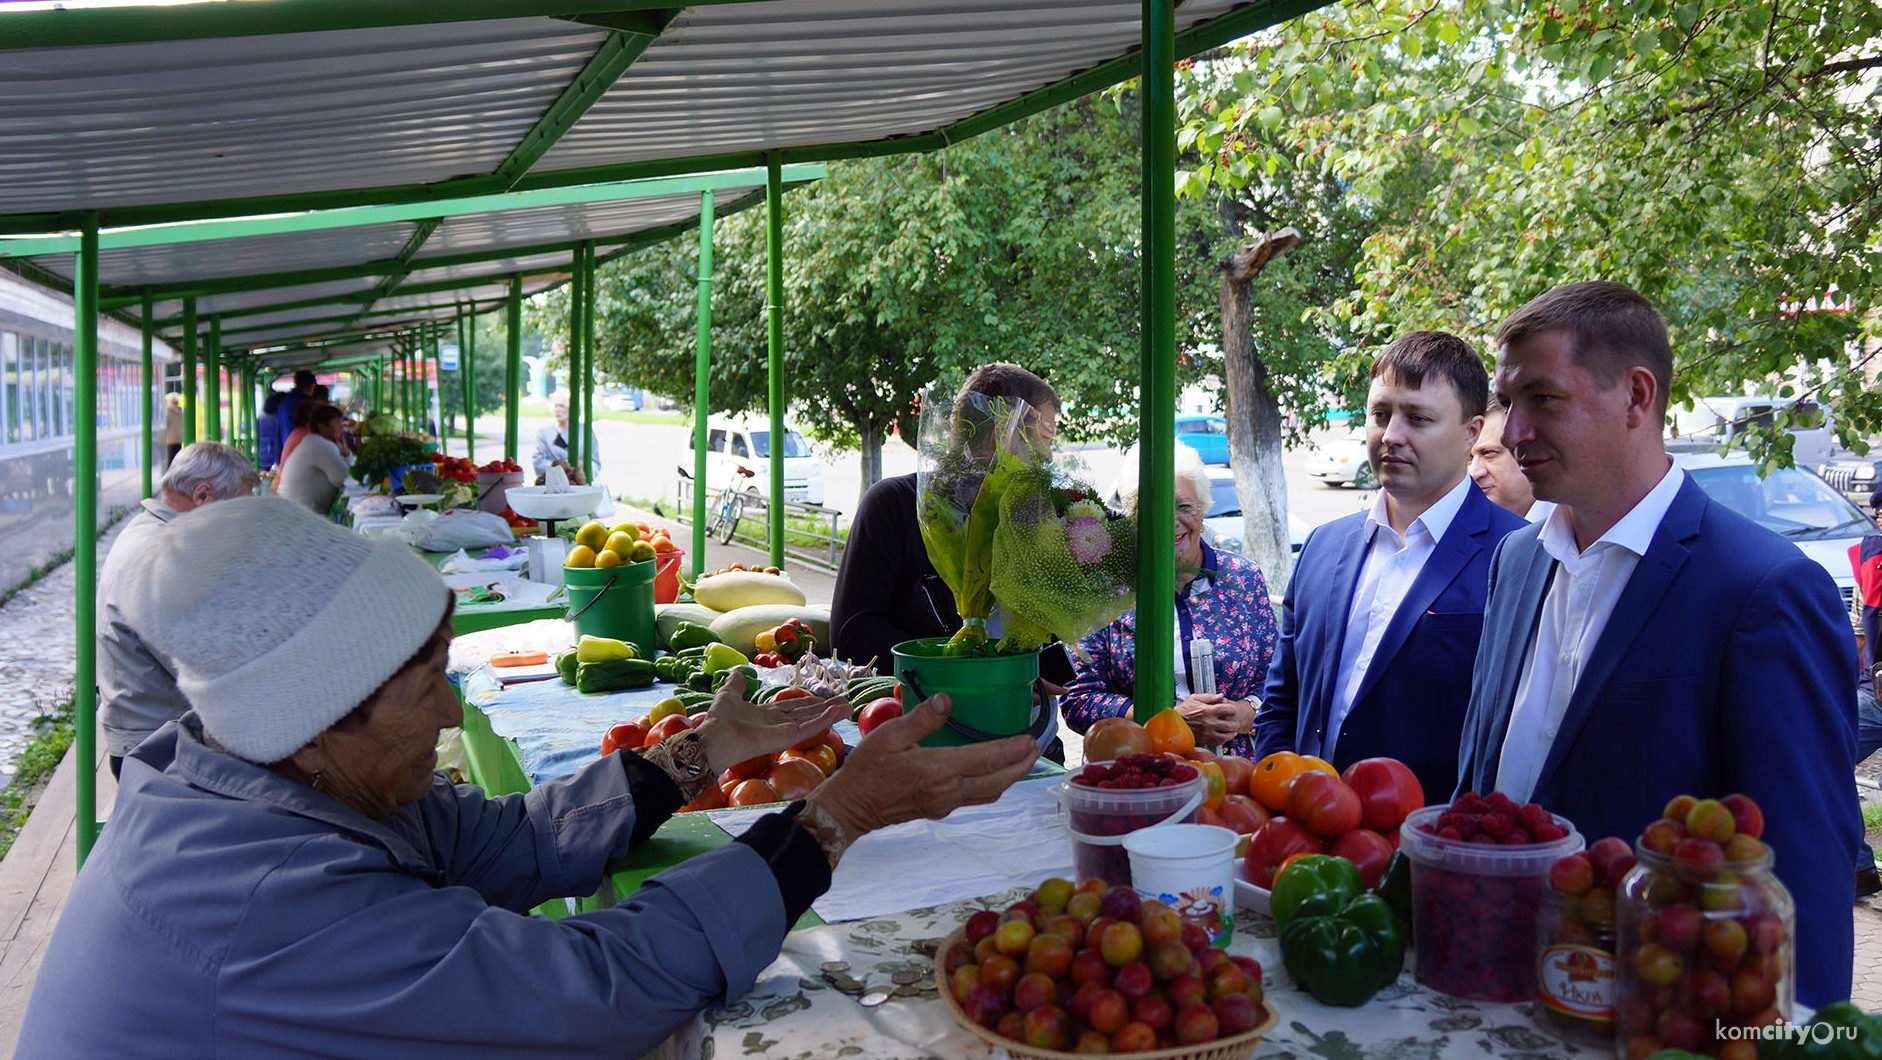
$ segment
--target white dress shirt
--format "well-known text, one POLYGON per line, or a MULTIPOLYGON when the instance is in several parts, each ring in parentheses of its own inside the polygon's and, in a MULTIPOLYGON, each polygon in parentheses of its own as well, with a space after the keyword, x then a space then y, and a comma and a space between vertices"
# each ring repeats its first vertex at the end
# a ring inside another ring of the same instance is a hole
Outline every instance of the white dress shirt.
POLYGON ((1540 523, 1547 519, 1557 508, 1557 503, 1535 499, 1525 517, 1529 523, 1540 523))
POLYGON ((1669 466, 1669 471, 1634 507, 1585 551, 1578 551, 1566 509, 1552 511, 1539 534, 1539 543, 1559 566, 1543 600, 1532 653, 1525 664, 1514 697, 1510 721, 1500 754, 1495 788, 1519 803, 1530 799, 1588 657, 1595 648, 1631 576, 1686 478, 1683 470, 1669 466))
POLYGON ((1386 493, 1379 492, 1366 519, 1368 540, 1364 564, 1355 589, 1340 652, 1340 675, 1336 684, 1333 707, 1326 730, 1325 757, 1331 760, 1341 727, 1352 709, 1354 696, 1379 647, 1386 630, 1404 598, 1462 506, 1469 490, 1476 488, 1467 475, 1411 523, 1402 537, 1389 524, 1386 493))

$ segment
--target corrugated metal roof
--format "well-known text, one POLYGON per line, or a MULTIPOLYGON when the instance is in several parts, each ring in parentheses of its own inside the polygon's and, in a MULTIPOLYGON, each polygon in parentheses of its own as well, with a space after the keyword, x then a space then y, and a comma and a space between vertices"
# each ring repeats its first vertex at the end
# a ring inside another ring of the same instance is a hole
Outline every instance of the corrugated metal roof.
MULTIPOLYGON (((1033 91, 1138 48, 1142 8, 1139 0, 948 0, 775 0, 765 3, 712 5, 688 8, 538 165, 536 173, 638 161, 756 150, 871 141, 928 132, 1033 91)), ((1231 0, 1191 0, 1176 11, 1179 30, 1240 5, 1231 0)))
MULTIPOLYGON (((106 249, 100 252, 100 282, 107 287, 128 287, 236 277, 290 270, 350 265, 395 257, 417 229, 412 224, 384 224, 280 235, 269 235, 142 247, 106 249)), ((47 255, 32 259, 43 268, 69 275, 72 265, 71 255, 47 255)))
POLYGON ((607 31, 551 19, 532 18, 343 31, 6 51, 0 69, 0 215, 432 182, 492 171, 593 54, 607 31))
MULTIPOLYGON (((563 240, 597 239, 634 233, 690 221, 698 215, 701 197, 696 192, 677 195, 588 205, 548 207, 449 218, 426 244, 426 255, 476 251, 505 247, 538 245, 563 240)), ((716 200, 722 204, 763 190, 762 183, 718 191, 716 200)))

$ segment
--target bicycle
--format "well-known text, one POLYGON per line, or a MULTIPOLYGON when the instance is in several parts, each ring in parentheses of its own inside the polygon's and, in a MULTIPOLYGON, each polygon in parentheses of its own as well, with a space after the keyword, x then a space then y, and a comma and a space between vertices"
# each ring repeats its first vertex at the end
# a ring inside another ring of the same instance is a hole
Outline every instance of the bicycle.
MULTIPOLYGON (((746 491, 739 488, 736 482, 721 491, 718 508, 707 527, 708 536, 716 537, 722 544, 729 544, 734 536, 746 502, 746 491)), ((738 476, 748 480, 755 477, 755 472, 743 466, 737 466, 734 470, 738 476)))

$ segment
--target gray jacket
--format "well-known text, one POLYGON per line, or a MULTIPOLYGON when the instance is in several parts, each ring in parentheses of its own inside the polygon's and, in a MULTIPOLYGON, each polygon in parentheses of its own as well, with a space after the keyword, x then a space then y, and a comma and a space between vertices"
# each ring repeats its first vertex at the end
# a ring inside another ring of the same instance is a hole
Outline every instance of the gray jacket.
POLYGON ((26 1010, 17 1059, 342 1057, 354 1060, 513 1060, 520 1057, 614 1058, 642 1056, 698 1011, 744 994, 778 953, 786 930, 785 904, 766 856, 737 841, 649 879, 628 904, 558 920, 521 914, 549 898, 592 893, 607 864, 626 853, 637 816, 626 773, 614 754, 524 795, 488 799, 480 788, 437 780, 429 795, 381 822, 371 821, 321 793, 209 747, 193 713, 149 738, 126 763, 114 815, 71 890, 26 1010))
POLYGON ((120 597, 150 542, 178 513, 154 499, 143 500, 143 510, 128 522, 108 553, 99 578, 97 597, 98 616, 96 677, 100 718, 109 754, 122 758, 165 722, 179 718, 189 707, 177 686, 172 667, 155 653, 128 624, 120 608, 120 597))

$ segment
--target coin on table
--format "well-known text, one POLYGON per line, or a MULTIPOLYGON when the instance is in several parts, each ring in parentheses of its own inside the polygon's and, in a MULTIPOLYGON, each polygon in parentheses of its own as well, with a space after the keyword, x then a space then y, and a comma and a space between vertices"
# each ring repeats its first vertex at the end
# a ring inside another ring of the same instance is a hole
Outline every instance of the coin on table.
POLYGON ((919 954, 931 957, 935 956, 943 939, 938 937, 914 940, 909 945, 912 950, 919 954))
POLYGON ((913 997, 920 993, 920 990, 912 984, 904 984, 896 987, 893 992, 893 996, 901 998, 913 997))
POLYGON ((846 972, 851 968, 849 962, 839 961, 830 961, 820 964, 820 970, 825 973, 832 974, 846 972))
POLYGON ((898 985, 905 985, 915 983, 923 977, 921 972, 913 970, 905 970, 894 973, 891 977, 891 981, 898 985))
POLYGON ((875 989, 861 997, 860 1004, 864 1007, 872 1008, 880 1006, 890 998, 890 992, 880 989, 875 989))
POLYGON ((832 985, 840 992, 853 996, 863 994, 865 985, 860 981, 848 976, 840 976, 832 981, 832 985))
POLYGON ((936 1000, 939 996, 939 991, 932 987, 920 989, 918 996, 924 1000, 936 1000))

